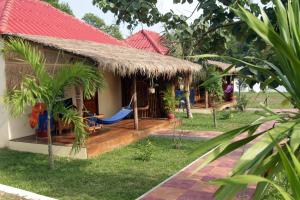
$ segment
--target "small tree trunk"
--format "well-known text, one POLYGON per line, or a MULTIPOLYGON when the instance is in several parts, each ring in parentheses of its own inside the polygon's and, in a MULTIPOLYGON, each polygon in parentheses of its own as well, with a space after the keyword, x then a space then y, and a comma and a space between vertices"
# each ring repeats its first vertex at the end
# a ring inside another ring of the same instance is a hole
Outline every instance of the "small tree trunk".
POLYGON ((268 101, 269 97, 268 93, 265 99, 265 106, 267 106, 268 108, 269 102, 268 101))
POLYGON ((133 82, 133 98, 134 114, 134 126, 135 130, 138 130, 139 128, 138 117, 138 113, 137 98, 136 82, 136 78, 134 75, 133 82))
POLYGON ((214 128, 217 128, 217 124, 216 109, 215 102, 214 98, 216 97, 212 96, 211 100, 213 112, 213 120, 214 128))
POLYGON ((190 95, 190 85, 189 87, 191 80, 191 76, 189 73, 185 79, 185 90, 186 104, 187 118, 193 118, 193 116, 191 110, 190 95))
POLYGON ((243 82, 240 80, 238 82, 238 97, 239 101, 241 97, 241 87, 243 82))
POLYGON ((206 109, 209 108, 209 96, 207 91, 205 91, 205 107, 206 109))
POLYGON ((213 108, 213 116, 214 128, 217 128, 217 123, 216 112, 215 105, 213 108))
POLYGON ((47 128, 48 144, 48 155, 49 163, 49 167, 51 170, 54 169, 53 151, 52 147, 52 143, 51 128, 51 112, 49 109, 47 112, 47 128))
POLYGON ((77 86, 75 87, 76 95, 76 99, 77 109, 81 117, 82 115, 83 117, 83 109, 84 105, 83 98, 83 92, 81 87, 77 86))

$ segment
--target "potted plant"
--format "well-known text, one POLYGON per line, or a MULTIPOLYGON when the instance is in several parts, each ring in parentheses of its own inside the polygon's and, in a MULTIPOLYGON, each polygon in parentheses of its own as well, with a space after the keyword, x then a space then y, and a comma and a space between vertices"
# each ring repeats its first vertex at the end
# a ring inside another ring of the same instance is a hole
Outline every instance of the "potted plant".
POLYGON ((174 112, 175 114, 176 105, 177 101, 174 94, 174 91, 172 91, 172 87, 168 86, 170 87, 167 87, 165 91, 163 93, 163 101, 165 109, 167 112, 167 116, 169 120, 174 119, 175 119, 175 115, 174 112))

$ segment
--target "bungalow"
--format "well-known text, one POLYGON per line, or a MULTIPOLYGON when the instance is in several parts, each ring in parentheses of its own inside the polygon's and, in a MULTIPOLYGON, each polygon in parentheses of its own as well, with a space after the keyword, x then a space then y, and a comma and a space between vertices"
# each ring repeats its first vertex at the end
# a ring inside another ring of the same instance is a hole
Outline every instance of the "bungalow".
MULTIPOLYGON (((164 44, 164 39, 159 33, 147 30, 142 30, 126 38, 124 42, 130 46, 145 51, 157 53, 163 55, 168 55, 170 51, 164 44)), ((200 83, 195 79, 194 82, 191 86, 192 88, 190 94, 190 101, 194 106, 196 108, 209 108, 209 95, 204 88, 198 86, 202 83, 200 83)), ((232 65, 222 62, 218 61, 208 60, 207 63, 208 65, 215 66, 218 70, 223 72, 232 65)), ((234 82, 234 78, 237 70, 233 68, 229 70, 230 75, 223 78, 224 83, 224 89, 226 92, 226 86, 234 82)), ((220 109, 233 106, 237 103, 231 99, 227 97, 229 95, 224 95, 224 100, 225 102, 220 105, 220 109)), ((179 86, 177 86, 176 94, 182 95, 182 90, 181 92, 179 86)), ((234 93, 232 89, 230 96, 234 93)))
MULTIPOLYGON (((147 135, 150 131, 169 124, 164 120, 158 120, 164 116, 160 92, 165 86, 179 75, 189 78, 193 72, 198 71, 202 66, 184 60, 131 48, 124 42, 120 41, 101 31, 79 20, 60 11, 46 3, 38 0, 0 0, 0 32, 1 36, 0 43, 2 47, 9 37, 21 38, 31 43, 44 53, 46 60, 46 65, 49 73, 53 73, 66 62, 82 61, 90 64, 103 71, 107 86, 96 94, 94 98, 89 100, 83 99, 81 89, 76 87, 65 88, 64 99, 68 99, 78 108, 83 106, 91 112, 109 117, 115 113, 123 106, 128 105, 132 94, 137 94, 137 101, 134 101, 134 120, 125 120, 113 127, 109 126, 99 134, 94 134, 90 136, 85 146, 76 157, 85 158, 99 154, 120 145, 124 145, 147 135), (148 89, 155 81, 156 92, 149 94, 148 89), (146 120, 139 118, 139 109, 143 116, 146 120)), ((17 150, 41 153, 48 153, 44 140, 36 138, 35 131, 28 125, 28 113, 19 118, 12 118, 3 104, 1 104, 0 129, 0 148, 5 147, 17 150)), ((9 90, 20 83, 23 74, 28 74, 32 73, 28 64, 13 56, 5 56, 0 54, 0 95, 2 96, 9 90)), ((54 139, 54 154, 68 157, 73 139, 71 135, 57 135, 54 139)))

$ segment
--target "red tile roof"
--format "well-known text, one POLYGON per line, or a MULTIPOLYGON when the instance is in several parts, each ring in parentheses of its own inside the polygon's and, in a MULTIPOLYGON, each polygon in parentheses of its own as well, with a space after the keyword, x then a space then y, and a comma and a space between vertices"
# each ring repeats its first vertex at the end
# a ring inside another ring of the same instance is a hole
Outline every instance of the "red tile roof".
POLYGON ((95 42, 125 46, 124 42, 120 41, 105 33, 63 12, 40 0, 0 0, 0 34, 22 34, 35 35, 48 36, 57 38, 81 40, 93 41, 95 42))
POLYGON ((164 46, 163 45, 161 41, 161 37, 159 33, 151 31, 146 30, 142 30, 128 37, 125 41, 128 45, 135 48, 157 53, 165 55, 168 53, 169 49, 164 46))

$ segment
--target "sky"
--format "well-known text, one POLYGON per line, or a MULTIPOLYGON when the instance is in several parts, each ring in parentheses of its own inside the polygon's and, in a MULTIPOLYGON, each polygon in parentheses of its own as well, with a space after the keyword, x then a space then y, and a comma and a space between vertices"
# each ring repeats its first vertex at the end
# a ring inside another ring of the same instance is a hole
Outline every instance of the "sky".
MULTIPOLYGON (((81 19, 84 15, 86 13, 90 12, 95 14, 103 19, 108 24, 113 24, 117 21, 116 20, 113 14, 108 12, 104 13, 98 8, 92 4, 92 0, 61 0, 61 2, 67 2, 70 6, 74 13, 77 18, 81 19)), ((180 5, 182 4, 175 5, 173 4, 173 0, 158 0, 158 4, 157 5, 159 10, 164 13, 168 12, 172 9, 175 13, 189 16, 195 7, 196 5, 196 1, 192 4, 188 4, 180 5)), ((162 32, 163 28, 161 24, 156 25, 151 27, 147 27, 146 25, 141 25, 136 28, 133 32, 134 33, 144 28, 158 32, 162 32)), ((130 32, 127 28, 127 24, 121 24, 120 27, 121 31, 125 38, 129 36, 130 32)), ((198 17, 196 12, 190 19, 191 20, 196 19, 194 18, 198 17)))

